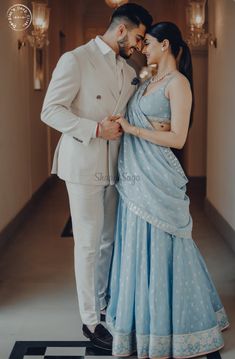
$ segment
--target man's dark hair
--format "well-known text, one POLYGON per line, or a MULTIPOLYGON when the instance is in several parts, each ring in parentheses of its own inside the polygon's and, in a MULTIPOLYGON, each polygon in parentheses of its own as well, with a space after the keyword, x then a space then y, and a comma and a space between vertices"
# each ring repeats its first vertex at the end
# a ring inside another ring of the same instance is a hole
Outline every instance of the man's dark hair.
POLYGON ((146 28, 148 30, 152 24, 153 18, 145 8, 137 4, 133 3, 127 3, 117 8, 113 13, 110 21, 109 28, 112 28, 120 23, 124 21, 129 28, 136 27, 137 27, 141 24, 143 24, 146 28))

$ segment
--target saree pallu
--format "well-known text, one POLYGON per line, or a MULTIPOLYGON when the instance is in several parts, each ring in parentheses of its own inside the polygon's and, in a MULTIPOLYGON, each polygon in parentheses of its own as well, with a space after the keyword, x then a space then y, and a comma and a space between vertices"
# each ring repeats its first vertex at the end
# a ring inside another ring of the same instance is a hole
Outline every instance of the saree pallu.
MULTIPOLYGON (((109 290, 110 298, 106 316, 106 322, 113 336, 113 356, 127 356, 136 351, 139 358, 183 358, 192 357, 215 351, 224 346, 221 331, 229 325, 225 311, 203 259, 196 245, 192 239, 192 221, 189 211, 189 199, 186 193, 186 185, 188 181, 180 164, 170 148, 159 146, 133 136, 125 134, 121 143, 118 166, 119 180, 117 187, 120 196, 117 213, 114 250, 109 290)), ((141 110, 139 102, 146 86, 141 86, 129 103, 126 116, 129 122, 138 127, 153 129, 151 124, 141 110)))

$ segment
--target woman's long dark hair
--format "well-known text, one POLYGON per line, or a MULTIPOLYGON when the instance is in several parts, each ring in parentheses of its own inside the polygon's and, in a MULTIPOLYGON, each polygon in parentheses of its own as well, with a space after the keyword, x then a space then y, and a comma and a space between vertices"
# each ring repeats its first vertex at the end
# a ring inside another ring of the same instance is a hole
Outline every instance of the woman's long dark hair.
MULTIPOLYGON (((187 43, 183 40, 181 32, 177 26, 173 23, 169 22, 159 22, 159 23, 152 25, 150 29, 148 30, 148 34, 156 38, 159 43, 167 39, 169 42, 171 47, 171 51, 176 60, 182 48, 182 50, 179 61, 179 70, 189 81, 191 88, 192 94, 194 94, 193 88, 193 77, 192 64, 191 53, 187 43)), ((193 100, 189 128, 192 124, 192 116, 194 104, 194 95, 193 96, 193 100)))

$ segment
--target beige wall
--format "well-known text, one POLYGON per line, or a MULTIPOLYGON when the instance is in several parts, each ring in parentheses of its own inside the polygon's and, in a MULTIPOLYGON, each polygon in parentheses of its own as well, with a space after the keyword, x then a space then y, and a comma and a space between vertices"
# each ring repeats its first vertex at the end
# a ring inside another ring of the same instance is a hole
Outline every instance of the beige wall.
POLYGON ((207 187, 207 198, 230 225, 235 229, 235 139, 235 104, 234 97, 235 75, 234 67, 235 61, 235 2, 231 0, 209 0, 210 26, 210 30, 216 35, 218 42, 218 49, 211 48, 209 52, 209 61, 208 114, 208 135, 207 140, 208 144, 207 151, 207 176, 208 180, 207 187))
MULTIPOLYGON (((154 19, 154 22, 166 20, 175 22, 179 25, 183 32, 185 32, 185 5, 187 2, 187 0, 160 0, 156 1, 150 0, 135 0, 134 2, 139 4, 145 7, 152 15, 154 19)), ((106 5, 104 0, 87 0, 83 3, 85 3, 84 14, 85 21, 84 23, 85 27, 85 40, 89 38, 86 34, 88 32, 94 35, 105 30, 109 21, 109 18, 113 10, 106 5)))
MULTIPOLYGON (((1 80, 0 84, 1 100, 0 133, 0 230, 6 226, 11 220, 28 201, 31 197, 33 193, 47 178, 47 149, 46 128, 39 122, 39 113, 44 92, 42 91, 33 91, 32 74, 32 49, 28 46, 18 51, 16 42, 21 34, 12 30, 8 27, 7 19, 4 15, 13 2, 8 0, 4 0, 0 2, 1 24, 0 39, 2 52, 0 58, 0 64, 1 80)), ((25 0, 20 2, 28 5, 25 0)))
MULTIPOLYGON (((69 51, 78 46, 84 43, 84 9, 86 5, 86 1, 82 0, 50 0, 49 5, 51 9, 49 36, 50 44, 48 48, 48 58, 49 72, 48 81, 50 80, 52 72, 63 52, 69 51), (60 39, 59 34, 61 30, 65 34, 64 48, 61 52, 60 39)), ((48 161, 48 173, 50 173, 54 151, 61 134, 54 129, 48 128, 48 140, 49 144, 48 161)))
MULTIPOLYGON (((0 37, 2 52, 0 59, 0 68, 1 80, 0 84, 1 102, 0 129, 0 163, 1 167, 0 178, 0 231, 11 221, 31 198, 34 192, 45 182, 50 172, 51 161, 55 146, 60 134, 48 128, 40 120, 40 114, 45 91, 34 91, 33 86, 33 49, 28 45, 19 51, 17 47, 17 38, 22 38, 23 34, 10 29, 7 22, 6 16, 2 16, 2 22, 0 37)), ((63 31, 66 36, 64 52, 80 45, 83 41, 83 7, 85 3, 83 0, 48 0, 51 11, 51 24, 49 37, 50 45, 45 52, 45 90, 53 69, 61 54, 59 35, 59 31, 63 31)), ((15 2, 8 0, 3 0, 0 4, 0 13, 5 14, 10 6, 15 2)), ((25 1, 19 2, 31 8, 31 1, 25 1)))

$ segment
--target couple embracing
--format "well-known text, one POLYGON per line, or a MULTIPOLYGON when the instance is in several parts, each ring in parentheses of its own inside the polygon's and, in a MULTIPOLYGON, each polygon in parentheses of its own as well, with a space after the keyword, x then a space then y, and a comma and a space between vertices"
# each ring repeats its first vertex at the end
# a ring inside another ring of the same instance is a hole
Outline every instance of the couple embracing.
POLYGON ((84 45, 64 54, 60 59, 54 71, 45 99, 41 117, 44 122, 62 133, 55 152, 52 171, 65 181, 68 192, 74 238, 75 274, 80 313, 83 324, 83 333, 96 347, 111 351, 116 356, 128 356, 137 351, 138 358, 186 358, 205 355, 209 358, 220 358, 219 350, 224 346, 221 331, 229 326, 225 311, 203 259, 192 237, 192 221, 189 211, 189 199, 186 193, 187 178, 172 149, 182 149, 187 137, 192 105, 192 67, 190 51, 177 26, 169 22, 162 22, 152 25, 152 16, 142 7, 132 2, 119 7, 113 12, 107 31, 84 45), (146 56, 148 65, 157 65, 157 73, 137 87, 133 81, 137 73, 125 62, 135 50, 140 51, 146 56), (101 322, 105 317, 106 325, 101 322))

